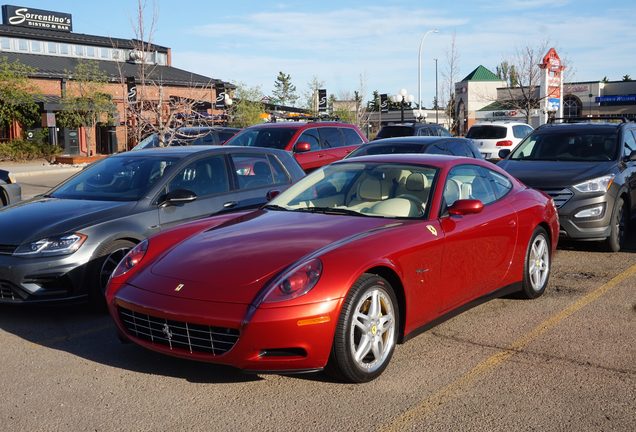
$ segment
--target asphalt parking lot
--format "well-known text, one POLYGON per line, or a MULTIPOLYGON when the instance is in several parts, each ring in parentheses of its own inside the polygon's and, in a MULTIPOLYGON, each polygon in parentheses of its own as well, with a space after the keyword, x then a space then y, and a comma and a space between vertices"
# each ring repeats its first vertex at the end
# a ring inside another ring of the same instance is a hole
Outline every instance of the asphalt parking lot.
POLYGON ((0 306, 0 342, 4 372, 0 392, 0 431, 64 431, 265 430, 354 430, 405 431, 442 430, 489 431, 531 430, 636 431, 636 237, 633 231, 625 253, 600 252, 598 243, 560 244, 546 294, 535 301, 500 298, 470 310, 398 347, 391 363, 381 378, 364 385, 337 384, 322 374, 289 376, 269 375, 247 375, 233 369, 165 357, 130 344, 120 344, 107 315, 91 311, 83 305, 41 308, 0 306))

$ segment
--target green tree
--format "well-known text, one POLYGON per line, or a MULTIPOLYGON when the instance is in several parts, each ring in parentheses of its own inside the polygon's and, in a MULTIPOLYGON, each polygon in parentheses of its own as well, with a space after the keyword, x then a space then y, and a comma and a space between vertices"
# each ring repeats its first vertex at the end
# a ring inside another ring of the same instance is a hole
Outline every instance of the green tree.
POLYGON ((299 97, 296 94, 296 88, 291 81, 291 76, 280 71, 275 81, 272 96, 272 103, 280 105, 290 106, 294 106, 299 97))
POLYGON ((623 76, 622 81, 626 82, 633 81, 630 75, 628 74, 627 74, 623 76))
POLYGON ((601 81, 601 82, 606 83, 610 82, 609 81, 608 77, 606 76, 604 76, 602 80, 601 81))
POLYGON ((110 122, 116 109, 111 96, 105 92, 105 86, 108 81, 108 76, 99 67, 98 63, 94 61, 79 61, 73 72, 65 71, 72 85, 67 86, 67 92, 62 97, 62 110, 57 116, 60 125, 68 127, 84 127, 87 145, 87 152, 90 156, 95 153, 94 142, 94 134, 96 125, 101 121, 110 122))
POLYGON ((511 64, 507 61, 501 61, 500 65, 496 66, 496 73, 498 77, 502 80, 507 82, 510 87, 517 87, 519 84, 519 77, 516 71, 515 65, 511 64))
POLYGON ((35 70, 17 61, 13 62, 9 62, 5 56, 0 59, 0 122, 5 126, 10 125, 14 120, 25 126, 30 126, 36 123, 38 118, 39 110, 33 96, 37 93, 36 88, 30 83, 28 77, 35 70))
POLYGON ((265 111, 264 105, 261 101, 263 97, 260 87, 248 87, 242 83, 235 83, 236 87, 232 98, 233 102, 228 111, 230 118, 229 125, 235 127, 247 127, 262 122, 262 115, 265 111))
POLYGON ((380 95, 378 90, 374 90, 372 93, 372 98, 367 103, 367 110, 370 111, 379 111, 380 101, 380 95))

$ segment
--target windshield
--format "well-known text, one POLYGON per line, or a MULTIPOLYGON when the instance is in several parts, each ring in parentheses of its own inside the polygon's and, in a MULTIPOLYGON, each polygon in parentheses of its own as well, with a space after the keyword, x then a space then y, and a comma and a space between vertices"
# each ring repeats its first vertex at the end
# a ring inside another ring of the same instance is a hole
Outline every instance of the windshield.
POLYGON ((477 139, 498 139, 505 138, 507 134, 507 130, 506 127, 497 126, 489 125, 481 126, 473 125, 466 134, 466 138, 477 139))
POLYGON ((345 164, 341 163, 329 166, 314 172, 271 201, 267 208, 278 210, 325 213, 394 218, 422 218, 426 216, 429 205, 431 187, 437 175, 437 168, 398 164, 374 163, 357 163, 352 161, 345 164))
POLYGON ((593 131, 589 130, 580 130, 544 133, 534 133, 525 138, 513 152, 509 159, 516 160, 570 161, 574 162, 579 161, 589 162, 594 161, 610 161, 616 158, 618 146, 617 131, 612 129, 601 130, 597 129, 593 131))
POLYGON ((50 196, 56 198, 113 201, 136 201, 145 196, 155 183, 167 174, 178 159, 174 158, 138 157, 112 157, 105 159, 90 166, 58 187, 50 196))
POLYGON ((246 129, 234 136, 227 144, 231 145, 257 147, 263 147, 281 149, 286 149, 292 137, 297 130, 296 128, 271 127, 269 128, 260 128, 246 129))

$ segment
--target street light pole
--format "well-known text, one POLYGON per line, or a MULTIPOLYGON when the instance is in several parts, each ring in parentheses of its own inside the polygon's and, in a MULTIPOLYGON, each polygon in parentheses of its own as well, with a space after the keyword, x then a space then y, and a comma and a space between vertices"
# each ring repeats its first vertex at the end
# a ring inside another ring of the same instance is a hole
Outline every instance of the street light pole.
POLYGON ((431 29, 425 33, 421 39, 419 46, 418 55, 418 110, 422 110, 421 93, 421 57, 423 44, 426 37, 431 33, 438 33, 438 29, 431 29))
POLYGON ((438 60, 439 59, 435 58, 435 108, 435 116, 437 125, 439 123, 438 116, 438 107, 439 103, 438 94, 438 60))

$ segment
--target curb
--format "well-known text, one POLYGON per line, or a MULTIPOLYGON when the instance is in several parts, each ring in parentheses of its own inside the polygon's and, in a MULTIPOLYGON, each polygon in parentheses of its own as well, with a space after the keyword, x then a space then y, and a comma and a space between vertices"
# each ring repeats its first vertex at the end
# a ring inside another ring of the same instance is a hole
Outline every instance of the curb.
POLYGON ((84 167, 68 167, 69 168, 41 169, 37 169, 30 171, 19 172, 17 171, 11 172, 16 178, 19 182, 22 178, 42 175, 53 174, 72 174, 81 171, 84 167))

